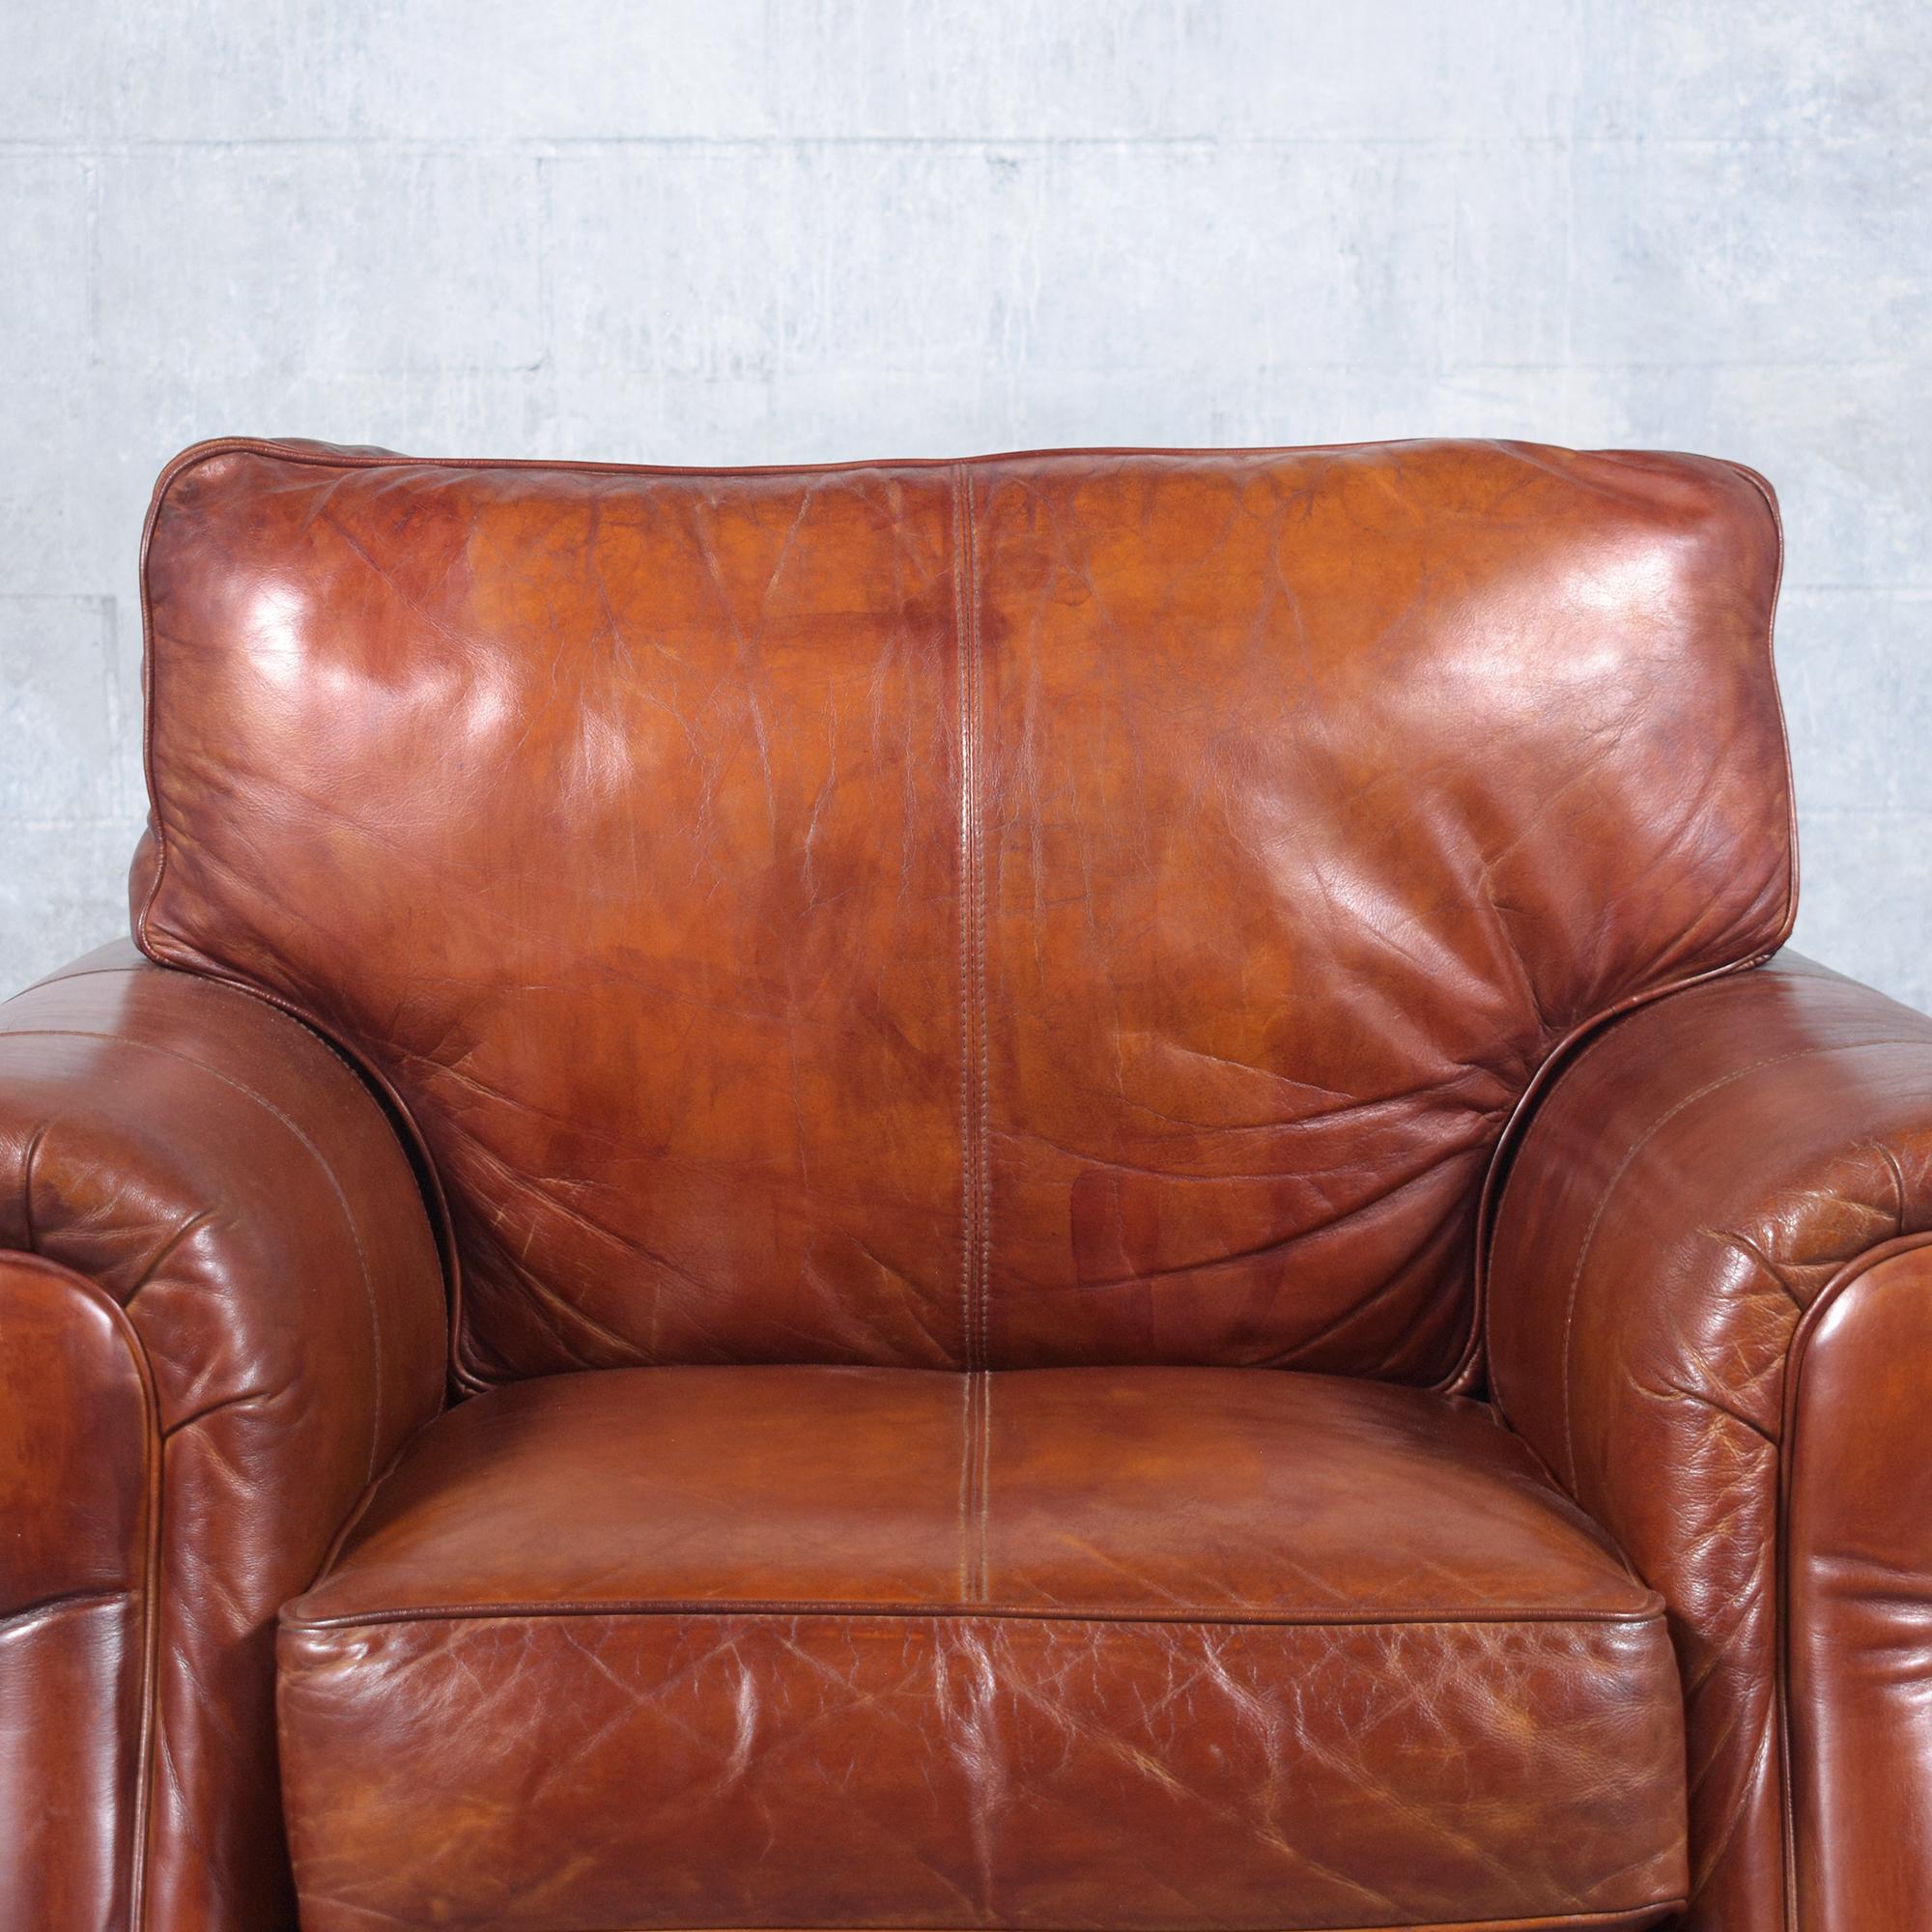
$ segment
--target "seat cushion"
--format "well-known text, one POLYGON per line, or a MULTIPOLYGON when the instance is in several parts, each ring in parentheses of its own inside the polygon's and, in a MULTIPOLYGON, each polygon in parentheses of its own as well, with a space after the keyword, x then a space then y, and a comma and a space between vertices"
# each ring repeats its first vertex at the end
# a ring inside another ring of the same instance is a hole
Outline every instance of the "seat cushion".
POLYGON ((1685 1891, 1682 1698, 1659 1603, 1482 1405, 1392 1387, 1262 1370, 1057 1370, 975 1376, 868 1369, 749 1367, 606 1371, 527 1382, 473 1399, 428 1429, 379 1491, 328 1575, 285 1612, 279 1662, 285 1789, 305 1932, 369 1932, 408 1924, 545 1932, 741 1927, 1238 1928, 1649 1925, 1685 1891))

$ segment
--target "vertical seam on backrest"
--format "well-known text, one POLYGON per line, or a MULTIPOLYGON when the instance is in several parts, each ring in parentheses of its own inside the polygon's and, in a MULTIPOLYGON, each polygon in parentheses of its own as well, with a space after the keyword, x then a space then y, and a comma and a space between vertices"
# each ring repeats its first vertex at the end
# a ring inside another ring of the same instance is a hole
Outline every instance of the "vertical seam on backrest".
POLYGON ((958 664, 961 1117, 961 1266, 960 1296, 964 1368, 970 1373, 986 1364, 991 1198, 988 1163, 988 1047, 986 1034, 986 884, 981 819, 982 707, 975 525, 970 484, 962 467, 955 467, 953 480, 954 627, 958 664))
POLYGON ((974 797, 977 786, 966 581, 963 474, 955 465, 952 479, 952 522, 953 626, 956 667, 958 849, 957 912, 959 938, 959 1038, 960 1241, 959 1303, 962 1366, 969 1374, 977 1365, 975 1297, 979 1199, 977 1121, 974 1103, 975 1028, 973 951, 974 920, 974 797))
POLYGON ((986 863, 983 784, 984 740, 984 668, 981 636, 978 531, 970 475, 963 473, 967 549, 966 575, 973 699, 973 735, 975 748, 974 845, 976 877, 974 898, 976 1000, 978 1021, 979 1127, 977 1164, 979 1192, 979 1257, 976 1284, 978 1306, 978 1361, 982 1370, 990 1366, 990 1263, 992 1213, 988 973, 987 969, 989 872, 986 863))
POLYGON ((959 744, 959 844, 961 1192, 960 1303, 965 1379, 960 1512, 960 1577, 963 1601, 982 1602, 987 1586, 987 1483, 989 1464, 988 1300, 991 1203, 989 1141, 986 939, 986 876, 981 817, 983 705, 975 518, 970 478, 962 465, 952 471, 954 612, 959 744))

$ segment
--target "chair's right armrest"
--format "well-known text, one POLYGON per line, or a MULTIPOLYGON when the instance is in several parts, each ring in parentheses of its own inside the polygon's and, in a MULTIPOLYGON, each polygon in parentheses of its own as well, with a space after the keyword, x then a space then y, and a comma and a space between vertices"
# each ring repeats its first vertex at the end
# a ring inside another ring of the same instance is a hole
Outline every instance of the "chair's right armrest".
POLYGON ((1686 1926, 1752 1928, 1797 1922, 1820 1932, 1923 1924, 1932 1906, 1932 1018, 1788 954, 1773 964, 1678 992, 1613 1024, 1561 1071, 1534 1114, 1504 1187, 1492 1240, 1487 1334, 1492 1390, 1506 1416, 1665 1601, 1686 1682, 1692 1899, 1686 1926))
POLYGON ((442 1402, 445 1324, 441 1268, 414 1173, 384 1111, 355 1073, 308 1029, 242 991, 145 963, 125 944, 95 954, 0 1007, 0 1924, 45 1929, 136 1923, 151 1932, 266 1932, 294 1922, 274 1745, 272 1631, 279 1605, 310 1584, 365 1487, 442 1402))

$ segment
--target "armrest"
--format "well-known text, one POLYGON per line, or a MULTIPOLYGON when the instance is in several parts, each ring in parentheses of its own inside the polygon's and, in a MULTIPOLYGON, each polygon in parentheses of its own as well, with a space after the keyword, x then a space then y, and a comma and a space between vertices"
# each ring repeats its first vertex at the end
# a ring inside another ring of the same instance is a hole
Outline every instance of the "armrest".
POLYGON ((1820 1932, 1919 1922, 1932 1888, 1932 1019, 1786 954, 1770 966, 1670 997, 1608 1028, 1558 1077, 1526 1131, 1499 1205, 1491 1251, 1488 1344, 1492 1392, 1505 1414, 1669 1604, 1687 1692, 1693 1903, 1688 1925, 1723 1928, 1802 1923, 1820 1932))
POLYGON ((214 982, 147 965, 125 944, 96 953, 0 1008, 0 1924, 29 1926, 141 1924, 147 1932, 256 1932, 295 1922, 281 1827, 273 1724, 272 1627, 279 1605, 310 1584, 364 1488, 442 1400, 444 1312, 439 1258, 413 1173, 388 1119, 355 1074, 312 1033, 258 1000, 214 982))

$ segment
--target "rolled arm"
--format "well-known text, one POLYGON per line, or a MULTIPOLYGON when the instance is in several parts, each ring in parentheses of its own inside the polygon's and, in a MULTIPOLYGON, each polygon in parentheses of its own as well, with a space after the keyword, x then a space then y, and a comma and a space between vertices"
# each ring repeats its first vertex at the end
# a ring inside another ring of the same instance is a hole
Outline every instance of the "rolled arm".
POLYGON ((147 964, 119 945, 0 1006, 0 1925, 143 1927, 145 1932, 258 1932, 294 1923, 274 1755, 272 1628, 278 1606, 309 1584, 365 1487, 443 1399, 444 1319, 440 1262, 414 1176, 389 1121, 355 1073, 307 1029, 238 990, 147 964))
POLYGON ((1604 1524, 1669 1606, 1687 1691, 1693 1927, 1744 1932, 1801 1923, 1815 1932, 1919 1924, 1932 1887, 1932 1019, 1789 954, 1769 966, 1674 995, 1613 1025, 1560 1074, 1530 1122, 1502 1193, 1490 1252, 1487 1331, 1492 1395, 1573 1495, 1604 1524))

